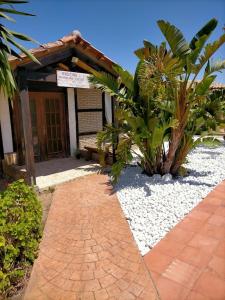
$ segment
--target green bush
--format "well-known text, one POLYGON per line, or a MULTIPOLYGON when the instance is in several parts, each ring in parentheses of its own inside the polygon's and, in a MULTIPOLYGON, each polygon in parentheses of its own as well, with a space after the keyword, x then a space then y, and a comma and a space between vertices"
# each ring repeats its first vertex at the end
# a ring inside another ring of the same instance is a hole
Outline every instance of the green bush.
POLYGON ((25 184, 23 180, 19 180, 7 186, 9 187, 0 195, 0 294, 5 295, 9 294, 22 280, 26 274, 27 271, 32 264, 37 255, 38 245, 41 237, 42 229, 42 207, 33 189, 25 184))

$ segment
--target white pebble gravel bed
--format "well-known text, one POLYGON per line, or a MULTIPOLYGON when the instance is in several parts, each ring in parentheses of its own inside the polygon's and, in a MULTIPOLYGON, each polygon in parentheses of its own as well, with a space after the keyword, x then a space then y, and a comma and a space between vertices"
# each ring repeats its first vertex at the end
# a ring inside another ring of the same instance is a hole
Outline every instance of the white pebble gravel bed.
POLYGON ((185 165, 189 172, 188 176, 172 179, 167 176, 154 175, 153 177, 149 177, 142 173, 141 168, 136 165, 129 166, 124 170, 116 187, 117 195, 124 213, 127 219, 140 251, 143 256, 158 242, 181 220, 219 183, 225 178, 225 142, 220 147, 212 148, 201 146, 195 149, 188 157, 188 163, 185 165))

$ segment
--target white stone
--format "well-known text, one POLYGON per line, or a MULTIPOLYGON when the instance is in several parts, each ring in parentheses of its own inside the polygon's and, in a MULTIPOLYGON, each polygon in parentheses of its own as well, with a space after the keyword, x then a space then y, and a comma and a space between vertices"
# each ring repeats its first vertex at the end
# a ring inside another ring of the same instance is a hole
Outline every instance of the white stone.
POLYGON ((161 179, 163 177, 159 174, 155 174, 151 177, 152 179, 157 181, 161 179))
POLYGON ((215 148, 199 147, 188 156, 188 162, 185 166, 188 170, 188 176, 184 177, 179 177, 174 179, 166 174, 164 178, 157 174, 151 177, 142 174, 141 168, 137 166, 127 167, 124 171, 116 187, 119 201, 126 216, 132 218, 131 229, 138 246, 143 255, 158 242, 179 222, 219 183, 225 179, 225 142, 222 146, 215 148))
POLYGON ((166 174, 162 176, 162 180, 166 182, 169 181, 171 181, 173 179, 172 175, 168 173, 169 174, 166 174))

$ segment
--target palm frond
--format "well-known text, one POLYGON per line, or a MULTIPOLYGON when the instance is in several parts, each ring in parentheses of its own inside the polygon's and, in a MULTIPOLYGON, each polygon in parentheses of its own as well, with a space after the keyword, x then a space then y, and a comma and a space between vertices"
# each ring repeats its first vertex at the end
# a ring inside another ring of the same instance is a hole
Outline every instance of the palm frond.
POLYGON ((163 20, 158 20, 160 21, 157 21, 159 27, 161 31, 165 37, 174 55, 182 58, 191 52, 188 44, 183 35, 181 31, 173 25, 170 24, 170 23, 163 20))
POLYGON ((214 54, 225 42, 225 34, 224 34, 220 36, 220 38, 212 43, 210 43, 205 46, 205 50, 203 55, 200 56, 199 61, 198 70, 202 70, 201 69, 214 54))
POLYGON ((98 74, 100 75, 93 75, 89 77, 89 80, 90 84, 91 84, 97 88, 111 95, 112 96, 118 96, 119 94, 119 89, 120 85, 115 77, 108 73, 102 72, 98 74))
POLYGON ((21 12, 23 11, 18 11, 14 9, 10 9, 1 7, 0 10, 0 12, 12 14, 27 16, 36 16, 34 15, 29 13, 21 12))
POLYGON ((208 37, 204 40, 206 41, 209 38, 211 34, 217 26, 218 22, 215 18, 213 18, 202 27, 195 35, 191 41, 189 45, 189 46, 192 50, 196 49, 196 42, 197 42, 204 36, 208 37))
POLYGON ((209 88, 212 83, 215 80, 216 76, 214 75, 209 76, 205 77, 196 85, 195 92, 198 96, 202 96, 206 94, 209 90, 209 88))
MULTIPOLYGON (((10 97, 12 97, 14 92, 16 89, 16 85, 15 80, 12 73, 8 59, 8 55, 13 55, 18 58, 21 56, 17 53, 17 50, 14 50, 12 46, 21 51, 33 61, 39 64, 39 62, 34 55, 30 53, 27 49, 17 42, 16 39, 26 41, 37 42, 25 35, 11 30, 4 26, 5 25, 0 24, 0 81, 0 85, 4 92, 6 94, 10 97)), ((14 21, 8 14, 28 16, 34 16, 28 13, 16 10, 13 6, 10 5, 16 4, 20 4, 27 3, 27 1, 23 1, 19 0, 15 1, 11 0, 4 0, 0 2, 0 17, 9 21, 14 21), (10 7, 5 7, 2 5, 7 5, 10 7)))
POLYGON ((121 66, 117 65, 116 64, 113 68, 120 77, 122 83, 128 88, 131 93, 133 93, 133 82, 134 78, 132 74, 126 70, 124 70, 121 66))
POLYGON ((210 62, 208 63, 206 68, 205 71, 205 75, 203 76, 207 76, 215 72, 219 72, 225 69, 225 60, 217 60, 217 61, 210 63, 210 62))

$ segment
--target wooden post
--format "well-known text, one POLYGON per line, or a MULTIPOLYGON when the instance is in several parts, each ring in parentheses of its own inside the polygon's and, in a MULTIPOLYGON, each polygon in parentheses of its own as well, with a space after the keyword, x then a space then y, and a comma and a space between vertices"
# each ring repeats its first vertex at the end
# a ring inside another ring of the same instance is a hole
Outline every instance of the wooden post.
POLYGON ((102 92, 102 126, 104 130, 104 126, 106 125, 106 121, 105 108, 105 92, 102 92))
POLYGON ((33 142, 32 133, 31 116, 30 109, 29 96, 27 82, 26 77, 26 73, 23 72, 23 74, 19 74, 19 88, 21 108, 22 120, 24 138, 25 148, 25 161, 27 174, 27 178, 28 184, 32 185, 36 185, 35 168, 34 157, 33 142))
MULTIPOLYGON (((117 125, 117 124, 115 116, 115 98, 113 97, 111 97, 111 101, 112 115, 112 124, 116 129, 117 125)), ((112 148, 113 156, 113 163, 117 162, 116 161, 116 150, 119 139, 117 135, 116 139, 117 141, 116 140, 116 145, 113 144, 112 148)))
POLYGON ((75 100, 74 98, 75 104, 75 109, 76 125, 76 136, 77 148, 78 152, 80 148, 79 133, 79 127, 78 112, 78 101, 77 88, 74 89, 74 94, 75 100))

